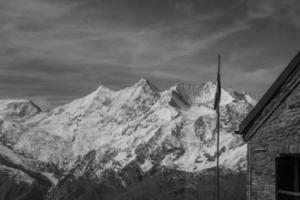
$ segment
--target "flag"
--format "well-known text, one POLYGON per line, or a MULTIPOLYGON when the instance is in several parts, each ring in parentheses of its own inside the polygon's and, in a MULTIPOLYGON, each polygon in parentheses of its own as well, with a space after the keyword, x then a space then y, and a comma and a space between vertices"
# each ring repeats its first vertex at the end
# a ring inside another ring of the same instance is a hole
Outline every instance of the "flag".
POLYGON ((220 54, 218 57, 218 68, 217 81, 217 85, 214 101, 214 110, 220 109, 219 108, 219 107, 221 96, 221 82, 220 78, 221 80, 220 75, 220 54))

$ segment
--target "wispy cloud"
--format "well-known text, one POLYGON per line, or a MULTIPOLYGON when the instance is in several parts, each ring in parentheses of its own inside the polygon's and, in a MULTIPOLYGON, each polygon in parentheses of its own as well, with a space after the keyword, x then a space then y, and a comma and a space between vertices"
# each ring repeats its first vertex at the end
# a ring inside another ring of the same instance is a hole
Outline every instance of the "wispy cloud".
POLYGON ((28 0, 23 2, 16 0, 0 1, 0 71, 2 75, 0 80, 2 92, 0 98, 10 97, 19 98, 30 97, 37 100, 47 107, 59 104, 68 100, 85 94, 94 89, 100 84, 116 89, 129 85, 141 77, 149 78, 163 88, 171 85, 178 81, 197 83, 215 78, 215 58, 218 53, 222 53, 224 60, 224 84, 230 86, 250 90, 260 95, 271 82, 298 49, 300 42, 298 21, 300 14, 295 10, 300 4, 293 0, 289 0, 285 3, 274 3, 274 1, 252 1, 232 0, 221 2, 216 0, 198 1, 194 0, 178 1, 167 1, 153 0, 149 1, 131 0, 105 0, 101 1, 89 0, 84 1, 74 0, 28 0), (291 12, 285 11, 289 7, 291 12))

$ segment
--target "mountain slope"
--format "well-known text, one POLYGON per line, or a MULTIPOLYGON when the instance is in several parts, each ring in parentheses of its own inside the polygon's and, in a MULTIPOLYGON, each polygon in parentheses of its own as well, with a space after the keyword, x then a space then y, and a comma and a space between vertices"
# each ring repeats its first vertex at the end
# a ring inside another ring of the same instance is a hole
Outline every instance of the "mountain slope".
POLYGON ((29 200, 40 199, 46 196, 48 191, 51 187, 53 185, 49 179, 45 175, 41 174, 36 170, 31 168, 26 165, 26 162, 31 162, 31 161, 17 154, 10 149, 0 144, 0 198, 4 200, 16 199, 29 200))

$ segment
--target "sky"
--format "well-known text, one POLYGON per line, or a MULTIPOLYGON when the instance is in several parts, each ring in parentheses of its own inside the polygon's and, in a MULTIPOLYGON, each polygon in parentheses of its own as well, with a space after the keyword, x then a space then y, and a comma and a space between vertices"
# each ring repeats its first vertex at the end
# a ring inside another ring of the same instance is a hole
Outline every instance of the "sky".
POLYGON ((178 82, 184 82, 192 84, 200 84, 206 81, 216 81, 217 55, 221 53, 222 86, 240 91, 248 91, 258 98, 261 97, 300 49, 300 0, 184 0, 28 0, 24 1, 16 0, 5 0, 0 2, 0 99, 15 98, 30 99, 44 109, 63 104, 92 92, 101 85, 116 90, 132 85, 143 77, 162 89, 168 88, 178 82))

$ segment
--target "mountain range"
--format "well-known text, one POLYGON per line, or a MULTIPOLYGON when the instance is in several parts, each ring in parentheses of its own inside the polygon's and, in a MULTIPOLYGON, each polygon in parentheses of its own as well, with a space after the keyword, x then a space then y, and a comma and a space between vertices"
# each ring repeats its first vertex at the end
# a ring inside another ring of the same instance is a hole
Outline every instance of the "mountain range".
MULTIPOLYGON (((73 199, 120 199, 124 200, 143 199, 184 199, 188 200, 199 199, 214 199, 214 189, 216 157, 216 147, 215 132, 216 116, 213 106, 216 85, 212 82, 195 85, 180 83, 166 90, 162 90, 143 78, 135 84, 118 91, 114 91, 102 86, 90 94, 66 104, 44 111, 32 102, 28 100, 0 100, 0 194, 8 199, 16 195, 16 188, 29 199, 48 199, 52 200, 73 199), (36 198, 33 194, 39 194, 36 198)), ((247 92, 239 92, 229 89, 222 89, 220 107, 220 129, 221 198, 226 199, 245 199, 246 146, 240 136, 233 134, 240 122, 256 104, 256 100, 247 92)))

